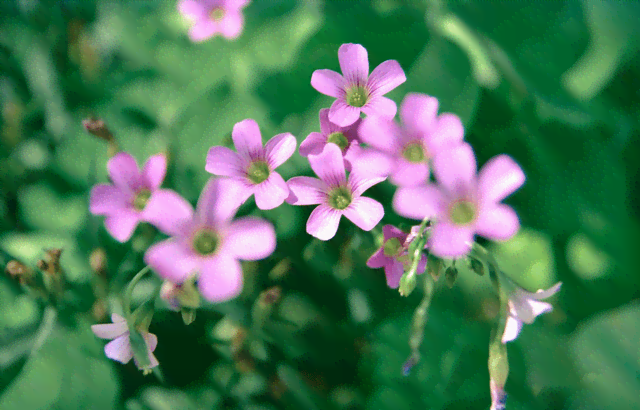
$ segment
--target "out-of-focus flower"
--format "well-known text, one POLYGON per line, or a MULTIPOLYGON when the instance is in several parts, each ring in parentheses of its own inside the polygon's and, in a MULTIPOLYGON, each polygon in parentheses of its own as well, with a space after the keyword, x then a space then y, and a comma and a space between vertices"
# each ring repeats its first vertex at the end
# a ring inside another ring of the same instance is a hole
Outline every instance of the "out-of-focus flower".
POLYGON ((189 33, 190 39, 194 42, 201 42, 217 34, 219 34, 228 39, 234 39, 238 37, 242 30, 244 22, 242 10, 251 1, 247 0, 181 0, 178 4, 178 9, 181 14, 192 23, 189 33))
MULTIPOLYGON (((408 262, 407 251, 410 242, 406 241, 410 235, 391 225, 384 225, 383 232, 384 241, 382 247, 375 252, 367 261, 367 266, 371 268, 384 268, 387 284, 391 288, 398 288, 402 276, 404 272, 404 264, 399 259, 404 256, 408 262)), ((419 274, 423 273, 426 267, 427 259, 425 255, 421 255, 421 259, 418 266, 417 273, 419 274)))
POLYGON ((175 224, 180 222, 191 210, 190 204, 174 191, 160 188, 165 176, 167 163, 164 155, 155 155, 149 158, 141 171, 133 157, 125 152, 120 152, 108 161, 107 166, 109 176, 113 184, 100 184, 93 187, 90 194, 90 213, 97 215, 106 215, 105 228, 117 241, 124 242, 130 238, 139 222, 144 221, 152 224, 165 233, 172 231, 175 224))
POLYGON ((362 141, 373 147, 360 155, 359 160, 363 162, 362 166, 368 167, 373 172, 377 172, 383 175, 390 175, 390 181, 397 186, 415 186, 427 182, 429 178, 429 161, 441 152, 461 144, 463 140, 464 129, 461 121, 456 115, 448 113, 437 115, 438 102, 436 98, 422 94, 413 93, 406 96, 401 105, 400 110, 401 126, 391 119, 379 117, 366 117, 359 129, 359 136, 362 141))
POLYGON ((435 218, 428 243, 429 251, 440 258, 455 258, 463 256, 471 250, 475 233, 491 240, 508 240, 519 230, 519 218, 511 207, 500 202, 520 187, 525 182, 525 176, 519 165, 508 155, 499 155, 489 160, 476 177, 476 160, 470 145, 464 143, 458 147, 446 150, 433 159, 434 172, 439 185, 429 183, 423 186, 399 188, 393 199, 393 208, 399 215, 420 220, 427 216, 435 218))
POLYGON ((306 229, 309 234, 321 240, 329 240, 336 234, 341 216, 344 215, 361 229, 368 231, 374 228, 384 215, 384 210, 380 203, 370 198, 360 196, 370 187, 380 182, 384 181, 385 177, 363 175, 356 168, 350 173, 347 181, 343 158, 339 147, 334 144, 327 144, 320 155, 308 155, 311 167, 320 179, 309 177, 293 177, 287 183, 291 192, 286 202, 293 205, 318 205, 311 214, 307 222, 306 229))
POLYGON ((528 324, 532 324, 536 317, 553 309, 552 305, 541 300, 550 297, 559 291, 562 283, 560 282, 545 291, 541 289, 534 293, 526 291, 515 284, 506 278, 502 283, 509 296, 508 304, 509 310, 509 315, 502 338, 502 344, 514 340, 518 335, 524 323, 528 324))
POLYGON ((242 270, 238 260, 257 260, 265 258, 274 252, 276 244, 275 231, 272 224, 259 218, 249 217, 232 220, 239 205, 238 184, 224 178, 211 178, 200 195, 195 214, 192 209, 188 218, 168 233, 172 237, 151 246, 145 254, 144 259, 162 278, 180 285, 193 274, 197 274, 198 288, 205 299, 214 302, 221 302, 234 298, 241 292, 243 284, 242 270))
POLYGON ((296 138, 289 133, 278 134, 269 140, 263 148, 261 134, 257 123, 251 119, 246 119, 234 125, 232 137, 237 153, 228 148, 221 146, 215 146, 210 149, 207 155, 205 170, 215 175, 228 177, 238 184, 237 194, 243 202, 254 193, 257 207, 264 210, 272 209, 282 204, 289 194, 289 190, 284 180, 275 170, 291 157, 296 147, 296 138))
POLYGON ((380 116, 390 118, 395 116, 397 109, 396 103, 383 95, 406 81, 406 77, 398 62, 394 60, 386 60, 378 66, 369 74, 369 65, 367 51, 361 44, 342 44, 337 52, 342 75, 329 69, 314 70, 311 80, 311 85, 320 93, 336 98, 329 111, 328 117, 331 122, 340 126, 345 127, 359 120, 361 111, 369 116, 380 116))

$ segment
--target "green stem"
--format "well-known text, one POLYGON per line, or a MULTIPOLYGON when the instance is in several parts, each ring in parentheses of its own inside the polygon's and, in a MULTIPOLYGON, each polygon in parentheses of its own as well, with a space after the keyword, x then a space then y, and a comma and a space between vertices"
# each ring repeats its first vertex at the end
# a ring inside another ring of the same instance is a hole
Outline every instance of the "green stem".
POLYGON ((128 323, 132 323, 131 310, 131 298, 134 288, 144 275, 150 270, 150 266, 147 265, 135 275, 127 286, 123 295, 123 311, 128 323))

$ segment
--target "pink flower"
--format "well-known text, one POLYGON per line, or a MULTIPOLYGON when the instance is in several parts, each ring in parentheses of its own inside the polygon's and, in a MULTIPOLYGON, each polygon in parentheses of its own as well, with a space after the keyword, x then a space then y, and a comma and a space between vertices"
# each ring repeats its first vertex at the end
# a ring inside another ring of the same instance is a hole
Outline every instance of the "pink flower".
POLYGON ((431 253, 442 258, 455 258, 467 254, 471 248, 476 233, 486 238, 494 240, 508 240, 519 230, 519 220, 514 210, 509 206, 499 203, 505 198, 519 188, 525 181, 525 176, 521 168, 508 155, 499 155, 489 160, 476 177, 476 161, 471 147, 465 143, 460 146, 443 152, 434 158, 433 165, 438 185, 429 183, 424 186, 399 188, 393 199, 393 208, 400 215, 416 219, 422 219, 427 216, 435 218, 428 244, 431 253))
POLYGON ((261 134, 257 123, 251 119, 246 119, 234 125, 232 137, 237 153, 228 148, 220 146, 215 146, 210 149, 207 155, 205 170, 215 175, 226 176, 238 183, 238 195, 243 198, 243 202, 254 193, 257 207, 264 210, 272 209, 282 204, 289 194, 289 190, 284 180, 275 169, 289 159, 296 147, 296 138, 289 133, 278 134, 268 141, 263 148, 261 134))
POLYGON ((178 11, 193 24, 189 32, 190 39, 195 42, 201 42, 219 33, 224 37, 228 39, 236 39, 240 34, 243 27, 243 16, 241 11, 249 2, 249 0, 181 0, 178 4, 178 11))
POLYGON ((508 279, 504 280, 501 283, 505 286, 509 296, 508 304, 509 308, 509 315, 502 338, 502 344, 514 340, 518 335, 524 323, 529 324, 533 323, 536 317, 544 313, 552 311, 552 304, 540 301, 550 297, 559 291, 562 283, 560 282, 545 291, 541 289, 534 293, 526 291, 515 284, 508 279))
POLYGON ((361 112, 369 116, 380 116, 391 118, 395 116, 397 109, 395 102, 382 96, 406 81, 406 77, 398 62, 394 60, 384 61, 369 74, 369 65, 367 51, 361 44, 342 44, 338 51, 339 62, 343 75, 328 69, 317 70, 312 74, 311 85, 320 93, 337 98, 330 108, 328 117, 331 122, 343 127, 350 125, 357 121, 361 112))
POLYGON ((167 162, 165 156, 161 154, 149 157, 141 172, 134 158, 126 152, 120 152, 110 159, 107 164, 108 173, 113 184, 100 184, 93 187, 90 194, 90 213, 97 215, 106 215, 105 228, 118 241, 125 242, 129 239, 140 221, 149 222, 165 233, 171 230, 174 224, 190 212, 191 205, 173 190, 159 188, 165 177, 167 162))
POLYGON ((460 119, 453 114, 445 113, 437 116, 438 102, 436 98, 421 94, 412 93, 405 96, 400 108, 400 115, 403 125, 399 126, 391 119, 379 117, 366 117, 359 129, 359 135, 362 142, 369 144, 373 149, 360 155, 359 161, 366 162, 361 165, 384 175, 390 174, 390 181, 399 186, 413 186, 425 183, 429 180, 429 163, 431 159, 444 150, 460 145, 463 141, 464 130, 460 119))
POLYGON ((176 225, 174 231, 169 233, 172 237, 151 246, 145 254, 144 259, 162 278, 177 284, 183 283, 194 273, 198 274, 198 287, 203 297, 212 302, 221 302, 234 298, 241 292, 243 284, 242 270, 238 260, 257 260, 265 258, 274 251, 276 244, 275 232, 272 224, 259 218, 249 217, 232 220, 240 203, 238 199, 238 185, 227 179, 213 178, 208 182, 200 196, 195 213, 191 212, 190 217, 180 225, 176 225))
POLYGON ((376 176, 371 178, 360 173, 355 169, 350 174, 347 181, 343 159, 340 150, 335 144, 327 144, 321 154, 308 156, 311 167, 320 179, 309 177, 293 177, 287 183, 291 192, 286 202, 293 205, 312 205, 319 204, 311 214, 305 228, 309 234, 321 240, 331 239, 336 233, 342 214, 360 228, 366 231, 373 229, 385 214, 382 205, 373 199, 361 196, 368 188, 386 179, 376 176))
MULTIPOLYGON (((398 288, 400 280, 404 272, 404 265, 399 259, 404 257, 408 260, 407 250, 410 243, 410 235, 391 225, 385 225, 383 228, 384 241, 383 246, 374 253, 367 261, 367 266, 371 268, 384 268, 387 284, 391 288, 398 288)), ((420 274, 424 272, 427 260, 424 254, 422 256, 416 273, 420 274)))
MULTIPOLYGON (((92 325, 91 327, 94 334, 100 338, 113 340, 104 347, 105 355, 111 359, 126 364, 133 358, 137 367, 140 368, 138 361, 134 356, 133 350, 131 345, 129 328, 125 319, 119 315, 115 313, 111 315, 112 324, 106 324, 92 325)), ((146 332, 140 332, 146 344, 148 357, 150 363, 149 368, 158 366, 159 362, 152 352, 154 351, 157 345, 157 339, 156 335, 146 332)))

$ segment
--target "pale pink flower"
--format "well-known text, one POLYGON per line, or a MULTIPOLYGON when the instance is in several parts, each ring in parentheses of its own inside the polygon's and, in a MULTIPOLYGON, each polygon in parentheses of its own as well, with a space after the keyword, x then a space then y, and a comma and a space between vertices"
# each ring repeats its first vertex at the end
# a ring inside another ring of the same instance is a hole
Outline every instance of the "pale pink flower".
POLYGON ((344 127, 352 124, 358 120, 361 112, 369 116, 381 116, 393 119, 397 110, 396 103, 383 95, 406 81, 406 77, 398 62, 394 60, 386 60, 378 66, 369 74, 369 65, 367 51, 361 44, 342 44, 337 52, 342 75, 329 69, 314 70, 311 80, 311 85, 320 93, 337 98, 330 108, 328 117, 331 122, 344 127))
POLYGON ((189 31, 189 37, 194 42, 201 42, 217 34, 219 34, 228 39, 236 39, 240 34, 244 25, 242 10, 249 2, 249 0, 180 0, 178 4, 178 11, 193 24, 189 31))
POLYGON ((502 344, 514 340, 518 335, 524 323, 529 324, 533 323, 536 317, 544 313, 550 312, 553 308, 551 304, 542 301, 542 299, 546 299, 557 293, 560 289, 562 283, 560 282, 545 291, 541 289, 534 293, 526 291, 515 284, 508 279, 503 279, 502 283, 509 296, 508 304, 509 310, 509 315, 502 338, 502 344))

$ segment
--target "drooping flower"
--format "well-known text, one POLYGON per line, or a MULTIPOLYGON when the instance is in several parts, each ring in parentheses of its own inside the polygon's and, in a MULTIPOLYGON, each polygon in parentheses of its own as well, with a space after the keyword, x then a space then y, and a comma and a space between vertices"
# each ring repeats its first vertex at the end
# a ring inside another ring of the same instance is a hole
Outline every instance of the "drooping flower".
POLYGON ((107 324, 92 325, 91 327, 94 334, 100 338, 113 340, 105 345, 104 349, 106 357, 124 364, 128 363, 133 358, 136 365, 139 369, 146 371, 158 365, 159 363, 156 357, 152 353, 155 349, 157 345, 157 336, 145 331, 138 331, 144 340, 146 347, 149 365, 142 369, 134 354, 130 338, 130 333, 127 322, 122 316, 114 313, 110 316, 113 323, 107 324))
POLYGON ((152 245, 145 254, 144 259, 162 278, 177 284, 182 284, 194 274, 197 275, 198 288, 205 299, 214 302, 222 302, 234 298, 241 292, 243 284, 243 275, 239 260, 257 260, 265 258, 274 251, 276 244, 275 231, 271 223, 255 217, 245 217, 232 220, 239 206, 238 184, 224 178, 212 178, 206 185, 201 194, 195 211, 170 233, 171 238, 152 245))
POLYGON ((336 233, 342 214, 360 228, 366 231, 373 229, 385 214, 382 205, 373 199, 361 196, 368 188, 384 180, 384 177, 363 175, 356 169, 352 170, 347 181, 343 158, 339 147, 334 144, 327 144, 320 155, 308 155, 311 167, 320 179, 309 177, 293 177, 287 183, 291 192, 286 202, 293 205, 318 205, 311 214, 307 222, 306 229, 309 234, 321 240, 330 240, 336 233))
MULTIPOLYGON (((409 239, 410 235, 391 225, 384 225, 383 232, 384 241, 382 247, 375 252, 368 260, 366 264, 371 268, 384 268, 387 284, 391 288, 398 288, 400 281, 406 267, 401 260, 403 257, 406 261, 410 261, 407 252, 410 243, 409 239)), ((417 271, 418 274, 423 273, 426 267, 427 260, 425 255, 422 255, 417 271)))
POLYGON ((378 66, 369 74, 369 65, 367 51, 361 44, 342 44, 337 52, 342 75, 334 71, 327 69, 316 70, 312 75, 311 84, 320 93, 337 98, 330 108, 328 117, 331 122, 343 127, 350 125, 357 121, 361 112, 369 116, 380 116, 390 118, 395 116, 397 109, 395 102, 383 96, 406 81, 406 77, 398 62, 394 60, 386 60, 378 66))
POLYGON ((134 158, 126 152, 120 152, 110 159, 107 164, 108 171, 112 184, 98 184, 91 189, 89 209, 91 213, 97 215, 106 215, 105 228, 118 241, 125 242, 130 238, 139 222, 149 222, 165 233, 171 230, 174 224, 190 212, 191 207, 187 201, 174 191, 167 189, 160 189, 166 173, 167 161, 165 156, 161 154, 151 156, 140 171, 134 158))
POLYGON ((269 140, 263 148, 261 134, 257 123, 251 119, 246 119, 234 125, 232 137, 237 153, 228 148, 220 146, 215 146, 210 149, 207 155, 205 170, 215 175, 228 177, 238 184, 238 195, 245 200, 254 193, 257 207, 264 210, 272 209, 282 204, 289 194, 289 190, 284 180, 275 170, 290 158, 296 147, 296 138, 289 133, 278 134, 269 140))
POLYGON ((503 199, 518 189, 525 182, 525 176, 519 165, 508 155, 499 155, 489 160, 476 177, 476 160, 470 145, 464 143, 459 146, 440 153, 434 158, 433 165, 438 185, 429 183, 423 186, 399 188, 393 199, 393 208, 399 215, 420 220, 428 216, 435 218, 428 244, 431 253, 441 258, 456 258, 468 253, 473 243, 475 234, 494 240, 507 240, 517 232, 520 226, 518 216, 510 206, 500 203, 503 199))
POLYGON ((201 42, 217 34, 219 34, 228 39, 236 39, 240 34, 243 27, 243 21, 242 9, 248 4, 250 0, 181 0, 178 4, 178 9, 181 14, 193 24, 189 31, 189 37, 194 42, 201 42))
POLYGON ((502 338, 502 344, 514 340, 518 335, 524 323, 529 324, 533 323, 536 317, 544 313, 550 312, 553 308, 551 304, 541 301, 550 297, 558 292, 563 282, 559 282, 550 288, 546 290, 541 289, 534 293, 526 291, 515 284, 508 279, 503 279, 502 283, 509 296, 508 304, 509 310, 509 315, 502 338))
POLYGON ((400 109, 401 127, 392 119, 380 117, 366 117, 359 129, 359 136, 362 142, 369 144, 372 148, 360 155, 359 161, 372 172, 377 172, 383 175, 390 174, 390 181, 394 184, 400 186, 413 186, 425 183, 429 180, 429 163, 438 153, 461 144, 463 140, 464 132, 462 122, 456 115, 448 113, 437 115, 438 102, 436 98, 422 94, 413 93, 407 95, 402 102, 400 109))

